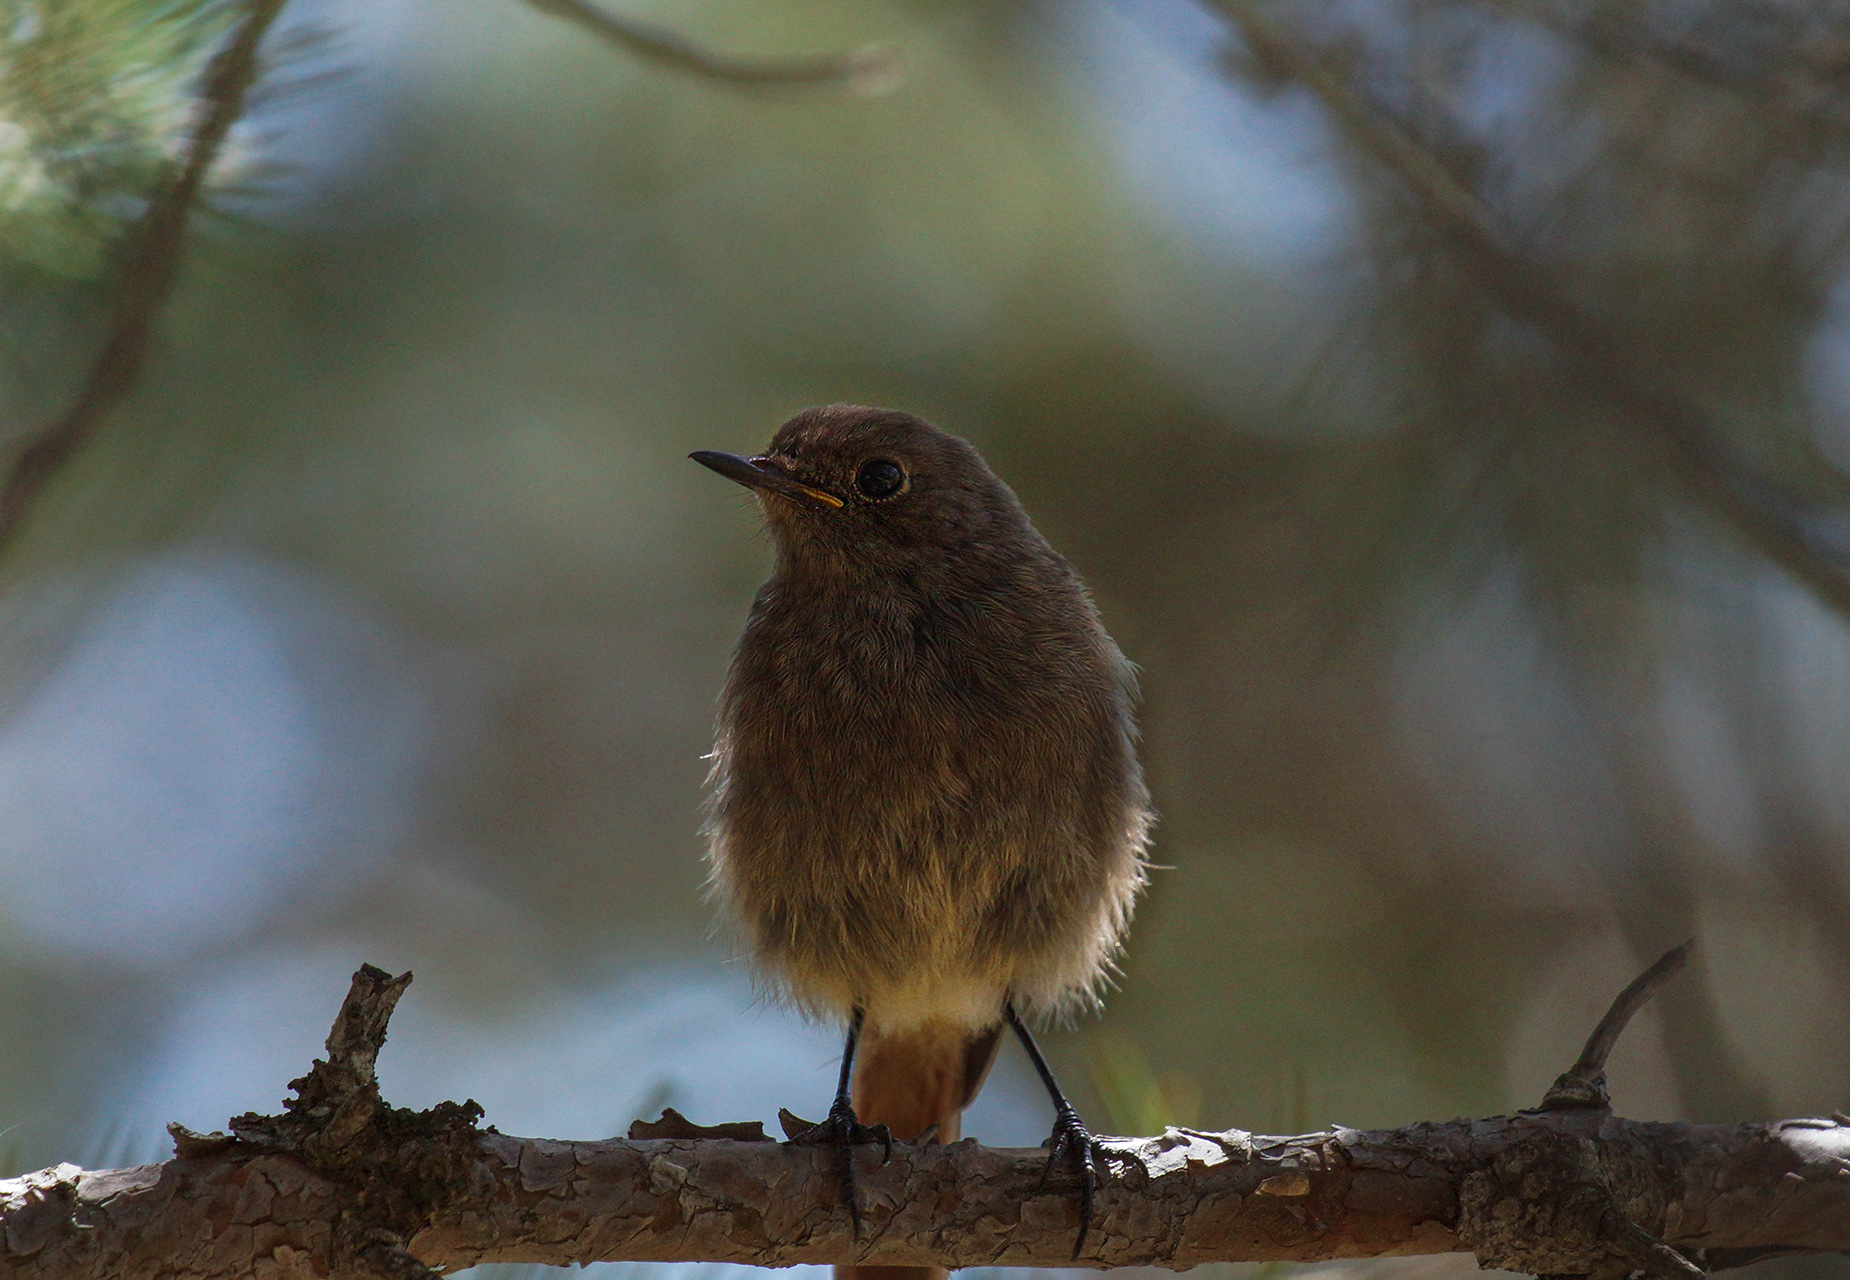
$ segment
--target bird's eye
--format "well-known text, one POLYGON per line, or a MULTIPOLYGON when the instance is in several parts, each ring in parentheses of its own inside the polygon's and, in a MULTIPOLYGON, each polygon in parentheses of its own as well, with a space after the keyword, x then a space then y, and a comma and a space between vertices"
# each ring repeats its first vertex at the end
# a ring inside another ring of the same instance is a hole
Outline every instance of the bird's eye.
POLYGON ((906 474, 902 467, 896 463, 885 459, 874 459, 861 464, 855 478, 855 487, 864 496, 870 499, 880 499, 892 496, 900 490, 906 479, 906 474))

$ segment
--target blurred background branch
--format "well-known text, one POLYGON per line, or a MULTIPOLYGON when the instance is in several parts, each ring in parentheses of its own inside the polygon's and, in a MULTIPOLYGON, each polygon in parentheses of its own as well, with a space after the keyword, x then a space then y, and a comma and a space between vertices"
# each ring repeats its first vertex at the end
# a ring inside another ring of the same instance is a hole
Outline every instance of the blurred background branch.
POLYGON ((897 86, 903 72, 897 53, 888 46, 871 45, 853 52, 792 57, 739 57, 717 53, 669 29, 628 16, 622 16, 584 0, 526 0, 533 8, 576 24, 629 53, 666 68, 719 84, 757 88, 798 87, 835 87, 863 93, 886 92, 897 86))
MULTIPOLYGON (((1621 339, 1562 289, 1546 268, 1525 258, 1493 212, 1379 103, 1369 101, 1337 66, 1322 64, 1250 0, 1212 0, 1235 23, 1266 72, 1301 83, 1315 93, 1359 149, 1393 172, 1422 206, 1434 229, 1458 238, 1458 258, 1479 285, 1515 318, 1538 327, 1587 389, 1662 444, 1665 471, 1678 477, 1691 499, 1709 507, 1749 545, 1790 574, 1846 620, 1850 620, 1850 479, 1832 471, 1835 506, 1809 512, 1791 491, 1760 472, 1704 410, 1627 360, 1621 339), (1835 539, 1816 527, 1820 519, 1836 521, 1835 539)), ((1429 97, 1421 105, 1424 128, 1440 136, 1460 136, 1463 130, 1443 116, 1444 104, 1429 97)))
POLYGON ((187 227, 209 171, 244 107, 246 94, 258 72, 258 47, 286 0, 246 0, 227 41, 204 68, 198 93, 197 120, 186 139, 180 158, 148 199, 146 210, 128 235, 124 257, 114 282, 115 297, 107 336, 73 404, 62 414, 24 442, 0 486, 0 549, 12 542, 36 497, 133 388, 147 360, 158 316, 175 286, 184 252, 187 227))

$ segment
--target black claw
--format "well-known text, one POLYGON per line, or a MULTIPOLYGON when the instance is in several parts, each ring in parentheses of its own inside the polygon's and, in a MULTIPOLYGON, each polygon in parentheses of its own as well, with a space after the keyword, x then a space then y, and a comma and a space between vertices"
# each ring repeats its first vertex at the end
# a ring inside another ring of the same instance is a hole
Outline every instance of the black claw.
POLYGON ((1101 1166, 1106 1161, 1103 1146, 1089 1132, 1059 1086, 1033 1036, 1009 999, 1003 1005, 1002 1018, 1016 1033, 1049 1094, 1056 1113, 1054 1129, 1046 1144, 1051 1150, 1040 1184, 1043 1189, 1056 1167, 1066 1166, 1079 1173, 1081 1181, 1080 1226, 1072 1257, 1077 1260, 1084 1249, 1093 1220, 1101 1166))
POLYGON ((789 1138, 792 1145, 833 1147, 837 1153, 839 1182, 851 1219, 854 1238, 859 1240, 861 1220, 853 1168, 853 1150, 856 1145, 880 1143, 883 1149, 883 1163, 891 1159, 893 1138, 886 1124, 867 1126, 860 1123, 851 1106, 845 1099, 837 1099, 825 1120, 789 1138))
POLYGON ((1100 1182, 1099 1166, 1104 1157, 1102 1144, 1092 1136, 1074 1109, 1064 1104, 1057 1109, 1054 1130, 1045 1144, 1051 1149, 1039 1183, 1043 1190, 1056 1168, 1065 1168, 1077 1173, 1080 1179, 1080 1225, 1072 1256, 1076 1261, 1084 1249, 1094 1217, 1097 1190, 1100 1182))

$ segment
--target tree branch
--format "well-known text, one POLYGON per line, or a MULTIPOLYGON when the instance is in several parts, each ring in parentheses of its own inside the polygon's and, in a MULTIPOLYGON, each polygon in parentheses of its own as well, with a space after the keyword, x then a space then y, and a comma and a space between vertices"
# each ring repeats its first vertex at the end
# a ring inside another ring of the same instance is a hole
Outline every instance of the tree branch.
POLYGON ((242 113, 245 96, 258 70, 257 47, 287 0, 248 0, 243 16, 222 49, 209 61, 202 76, 199 115, 185 146, 182 160, 155 195, 130 235, 107 338, 72 406, 25 443, 0 489, 0 548, 14 540, 27 512, 50 480, 95 432, 109 412, 129 394, 145 365, 157 316, 171 294, 178 273, 187 225, 198 194, 226 136, 242 113))
POLYGON ((1746 543, 1805 586, 1845 620, 1850 620, 1850 555, 1830 537, 1809 526, 1807 504, 1759 472, 1729 441, 1707 413, 1673 388, 1628 365, 1619 338, 1522 254, 1490 209, 1407 130, 1247 0, 1209 0, 1239 30, 1253 56, 1272 72, 1309 88, 1357 148, 1393 173, 1439 228, 1453 236, 1477 282, 1513 316, 1533 326, 1553 344, 1569 374, 1585 389, 1649 433, 1672 476, 1693 500, 1714 513, 1746 543))
POLYGON ((620 16, 583 0, 526 0, 533 8, 575 23, 629 53, 687 75, 736 87, 835 87, 868 94, 884 92, 896 86, 902 74, 898 58, 889 47, 874 45, 850 53, 770 58, 741 58, 711 51, 670 30, 631 17, 620 16))
POLYGON ((1589 1037, 1578 1060, 1550 1087, 1541 1105, 1545 1111, 1590 1108, 1610 1110, 1610 1101, 1605 1078, 1605 1065, 1622 1032, 1653 995, 1685 967, 1694 944, 1693 939, 1670 950, 1621 992, 1589 1037))
MULTIPOLYGON (((769 1141, 755 1124, 702 1129, 670 1113, 624 1138, 592 1143, 521 1139, 477 1128, 478 1106, 451 1103, 417 1114, 381 1103, 373 1068, 392 1006, 410 981, 367 966, 357 973, 327 1046, 281 1116, 239 1116, 226 1134, 200 1135, 175 1127, 176 1158, 164 1164, 96 1172, 63 1165, 0 1184, 0 1279, 15 1280, 127 1277, 391 1277, 412 1280, 487 1262, 665 1261, 1067 1266, 1077 1223, 1074 1187, 1041 1184, 1044 1151, 899 1144, 884 1166, 872 1146, 856 1154, 864 1227, 855 1240, 830 1152, 769 1141)), ((1840 1118, 1729 1126, 1632 1122, 1583 1106, 1372 1132, 1343 1128, 1287 1138, 1171 1129, 1159 1137, 1108 1141, 1109 1172, 1085 1265, 1186 1267, 1209 1261, 1316 1260, 1474 1250, 1484 1264, 1607 1278, 1635 1271, 1670 1280, 1783 1252, 1850 1251, 1850 1126, 1840 1118)), ((1628 990, 1603 1028, 1640 1002, 1628 990)))

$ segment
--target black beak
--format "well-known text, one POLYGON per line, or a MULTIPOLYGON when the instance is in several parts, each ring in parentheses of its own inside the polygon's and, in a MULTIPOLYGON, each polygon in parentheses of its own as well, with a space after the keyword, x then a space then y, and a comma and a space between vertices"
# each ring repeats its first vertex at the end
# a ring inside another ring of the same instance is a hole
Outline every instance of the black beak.
POLYGON ((751 488, 779 494, 808 504, 839 508, 844 505, 841 499, 832 494, 803 484, 790 477, 767 458, 748 458, 716 451, 700 450, 689 454, 690 458, 723 476, 751 488))

